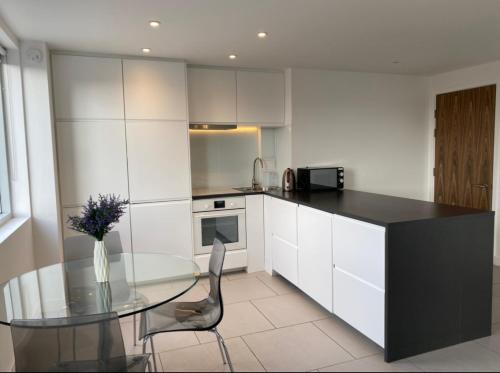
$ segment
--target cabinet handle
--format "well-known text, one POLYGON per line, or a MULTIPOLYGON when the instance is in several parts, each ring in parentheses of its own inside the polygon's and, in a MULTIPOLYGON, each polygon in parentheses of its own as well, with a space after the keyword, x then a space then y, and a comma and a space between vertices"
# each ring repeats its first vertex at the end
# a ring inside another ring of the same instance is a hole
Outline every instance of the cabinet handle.
POLYGON ((482 190, 487 190, 489 189, 489 185, 487 184, 472 184, 472 187, 479 188, 484 189, 482 190))

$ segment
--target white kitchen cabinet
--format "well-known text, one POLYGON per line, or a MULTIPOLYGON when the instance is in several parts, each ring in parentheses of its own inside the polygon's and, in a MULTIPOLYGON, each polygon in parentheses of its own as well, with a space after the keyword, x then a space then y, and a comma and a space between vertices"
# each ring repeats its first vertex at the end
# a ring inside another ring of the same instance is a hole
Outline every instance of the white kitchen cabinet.
POLYGON ((258 124, 271 126, 273 125, 277 126, 284 125, 285 107, 285 81, 284 74, 279 72, 244 71, 237 71, 237 122, 240 124, 258 124))
MULTIPOLYGON (((112 231, 118 231, 120 235, 120 239, 122 246, 124 252, 128 253, 132 252, 131 245, 130 220, 130 210, 128 206, 125 214, 121 217, 120 221, 114 226, 112 231)), ((73 237, 74 236, 81 235, 82 233, 77 232, 68 228, 67 220, 69 216, 81 215, 82 207, 73 207, 71 208, 63 208, 63 238, 73 237)))
POLYGON ((130 198, 132 202, 159 201, 176 200, 190 198, 191 194, 189 148, 188 130, 186 122, 164 121, 127 121, 127 142, 130 198))
POLYGON ((278 236, 273 234, 271 238, 272 254, 272 260, 273 270, 277 272, 282 276, 295 285, 298 286, 298 252, 297 247, 282 239, 278 236))
POLYGON ((271 198, 271 218, 270 222, 271 226, 272 234, 277 236, 295 246, 297 246, 297 214, 298 204, 293 203, 276 198, 271 198))
POLYGON ((272 231, 271 227, 272 215, 272 197, 264 195, 264 232, 265 254, 265 265, 264 263, 265 270, 268 274, 272 275, 272 231))
POLYGON ((124 113, 122 71, 122 59, 63 55, 54 55, 52 59, 53 83, 55 103, 55 115, 57 120, 96 119, 124 119, 124 113))
POLYGON ((192 224, 191 200, 185 200, 183 201, 177 201, 156 203, 132 204, 130 208, 132 233, 132 242, 134 253, 166 253, 192 259, 193 255, 192 224))
POLYGON ((333 270, 332 251, 332 215, 321 211, 303 206, 299 206, 298 211, 298 284, 299 288, 329 311, 333 313, 333 270))
POLYGON ((189 119, 190 123, 236 123, 237 119, 236 112, 236 71, 230 70, 199 68, 188 68, 188 75, 189 119))
POLYGON ((83 206, 91 194, 94 198, 99 194, 117 193, 123 198, 128 198, 127 162, 125 132, 125 125, 123 121, 87 121, 85 122, 58 122, 56 126, 61 197, 63 207, 83 206))
POLYGON ((248 262, 247 266, 247 270, 250 274, 252 272, 263 271, 265 268, 265 251, 264 244, 265 246, 264 219, 264 199, 263 195, 248 195, 245 197, 246 203, 246 221, 247 243, 248 262))
POLYGON ((126 119, 152 120, 187 120, 186 70, 185 63, 138 59, 136 60, 123 60, 124 91, 125 103, 125 113, 126 119))
POLYGON ((335 267, 333 284, 334 286, 334 313, 359 331, 382 347, 384 347, 385 342, 385 293, 384 291, 335 267))
POLYGON ((333 221, 333 236, 334 262, 336 267, 357 277, 381 289, 385 289, 385 229, 384 227, 337 215, 335 215, 333 221))

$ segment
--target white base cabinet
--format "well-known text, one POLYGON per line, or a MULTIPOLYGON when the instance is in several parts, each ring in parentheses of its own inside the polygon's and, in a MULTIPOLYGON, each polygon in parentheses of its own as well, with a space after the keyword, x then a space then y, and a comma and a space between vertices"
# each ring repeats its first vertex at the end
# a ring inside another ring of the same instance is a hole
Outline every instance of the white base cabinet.
POLYGON ((247 242, 246 246, 248 254, 248 263, 247 270, 249 273, 261 271, 265 270, 265 252, 264 243, 265 239, 264 226, 264 197, 261 195, 248 195, 245 197, 246 215, 246 224, 247 242))
POLYGON ((333 286, 332 282, 333 278, 332 241, 332 215, 318 210, 299 205, 298 212, 298 285, 300 289, 329 311, 333 313, 333 286))
POLYGON ((333 282, 334 292, 334 313, 349 324, 382 347, 384 347, 385 311, 385 292, 339 269, 335 269, 333 282))
POLYGON ((132 238, 133 248, 134 252, 153 253, 164 253, 171 254, 186 258, 192 259, 193 255, 192 222, 191 200, 178 201, 155 203, 134 204, 130 206, 131 216, 132 238))
POLYGON ((271 239, 272 251, 272 256, 273 270, 277 272, 282 276, 295 285, 298 285, 298 251, 297 247, 282 239, 278 236, 273 234, 271 239))

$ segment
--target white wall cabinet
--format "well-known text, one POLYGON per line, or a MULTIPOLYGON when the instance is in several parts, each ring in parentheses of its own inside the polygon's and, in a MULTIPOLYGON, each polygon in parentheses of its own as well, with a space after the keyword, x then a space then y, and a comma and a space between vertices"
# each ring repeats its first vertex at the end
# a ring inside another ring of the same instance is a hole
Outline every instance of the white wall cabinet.
POLYGON ((186 69, 185 63, 138 59, 134 60, 123 60, 124 93, 125 101, 125 113, 126 119, 152 120, 187 120, 186 69))
POLYGON ((236 112, 236 71, 230 70, 199 68, 188 68, 188 75, 189 118, 190 123, 236 123, 237 119, 236 112))
POLYGON ((263 195, 248 195, 245 197, 246 213, 246 220, 247 246, 248 260, 247 271, 250 273, 265 270, 265 249, 264 247, 265 243, 264 220, 264 199, 263 195))
POLYGON ((84 122, 57 122, 57 141, 62 205, 65 207, 82 206, 90 196, 96 197, 99 193, 104 194, 111 193, 118 194, 123 198, 128 198, 127 164, 126 153, 125 126, 123 121, 88 121, 84 122))
POLYGON ((57 120, 98 119, 124 119, 124 114, 122 71, 122 59, 112 58, 90 57, 63 55, 54 55, 52 59, 55 106, 55 115, 57 120))
POLYGON ((153 253, 166 253, 192 259, 193 255, 192 224, 191 200, 185 200, 183 201, 177 201, 156 203, 134 204, 130 206, 132 234, 132 243, 134 252, 153 253))
POLYGON ((333 313, 333 262, 332 255, 333 251, 332 246, 332 215, 318 210, 299 205, 298 212, 298 287, 329 311, 333 313))
POLYGON ((127 142, 130 191, 131 202, 162 201, 191 198, 189 147, 188 130, 186 122, 164 121, 127 121, 127 142))
POLYGON ((284 125, 285 111, 285 81, 284 74, 279 72, 241 71, 237 71, 237 122, 241 124, 258 124, 272 126, 280 126, 284 125))

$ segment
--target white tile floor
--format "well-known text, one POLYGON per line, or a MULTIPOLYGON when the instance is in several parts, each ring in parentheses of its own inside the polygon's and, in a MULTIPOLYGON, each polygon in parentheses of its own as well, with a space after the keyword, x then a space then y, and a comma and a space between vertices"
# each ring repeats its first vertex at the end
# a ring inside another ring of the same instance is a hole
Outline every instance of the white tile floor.
MULTIPOLYGON (((279 277, 272 277, 265 273, 233 273, 223 276, 222 289, 226 305, 224 319, 219 328, 226 341, 236 371, 318 371, 325 372, 358 371, 374 372, 445 371, 500 371, 500 266, 494 269, 493 336, 417 356, 390 364, 384 362, 382 349, 342 321, 332 316, 292 285, 279 277)), ((209 333, 184 332, 159 335, 155 339, 159 368, 164 371, 229 371, 222 362, 215 338, 209 333)), ((199 300, 208 293, 208 282, 202 279, 192 291, 184 296, 182 300, 199 300)), ((123 320, 124 335, 129 353, 140 352, 140 347, 134 347, 132 341, 132 320, 123 320)))

